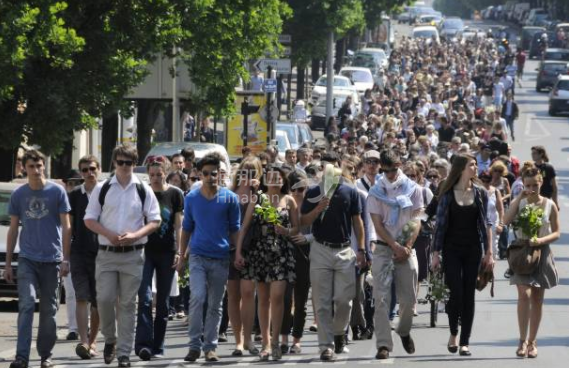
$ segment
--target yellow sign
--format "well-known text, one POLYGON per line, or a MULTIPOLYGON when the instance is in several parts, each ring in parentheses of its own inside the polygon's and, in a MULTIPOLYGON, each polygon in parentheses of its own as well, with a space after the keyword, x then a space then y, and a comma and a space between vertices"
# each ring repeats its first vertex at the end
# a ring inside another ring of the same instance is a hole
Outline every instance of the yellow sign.
POLYGON ((260 106, 258 112, 253 114, 248 115, 247 146, 251 148, 251 151, 255 154, 259 153, 265 150, 267 145, 267 123, 265 119, 266 114, 262 113, 266 110, 266 98, 264 93, 260 92, 238 92, 235 103, 236 105, 236 113, 228 119, 226 132, 227 136, 227 151, 230 158, 242 157, 243 139, 243 115, 241 115, 241 105, 245 97, 248 97, 249 105, 260 106))

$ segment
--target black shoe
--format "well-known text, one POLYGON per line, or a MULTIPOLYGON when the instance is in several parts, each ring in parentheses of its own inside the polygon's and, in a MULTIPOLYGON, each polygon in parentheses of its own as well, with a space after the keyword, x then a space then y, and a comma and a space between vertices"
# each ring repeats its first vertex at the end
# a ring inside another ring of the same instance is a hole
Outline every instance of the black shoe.
POLYGON ((173 321, 175 315, 173 313, 168 315, 168 319, 169 321, 173 321))
POLYGON ((280 348, 281 352, 283 355, 288 354, 290 349, 288 344, 280 344, 280 348))
POLYGON ((259 332, 259 334, 255 333, 254 337, 254 341, 257 342, 261 342, 262 340, 262 336, 259 332))
POLYGON ((380 347, 377 352, 377 353, 375 357, 380 360, 384 360, 389 358, 389 349, 386 347, 380 347))
POLYGON ((323 361, 334 361, 336 360, 336 356, 333 350, 329 348, 328 348, 321 353, 320 358, 323 361))
POLYGON ((152 354, 152 352, 147 348, 142 348, 138 353, 138 355, 142 361, 147 361, 151 360, 152 354))
POLYGON ((449 352, 453 354, 457 353, 458 349, 458 346, 453 346, 449 344, 448 346, 447 344, 447 348, 449 352))
POLYGON ((462 356, 470 356, 472 355, 470 351, 468 346, 461 346, 459 351, 459 355, 462 356))
POLYGON ((201 353, 199 350, 194 350, 190 349, 188 353, 184 359, 184 361, 190 362, 194 362, 200 357, 201 353))
POLYGON ((505 278, 508 279, 513 275, 513 273, 509 267, 505 272, 504 275, 505 278))
POLYGON ((79 338, 78 333, 73 331, 67 334, 66 339, 67 341, 71 341, 78 340, 79 338))
POLYGON ((355 326, 353 327, 352 328, 352 340, 355 341, 363 340, 362 333, 361 331, 364 330, 359 326, 355 326))
POLYGON ((227 335, 224 333, 220 333, 218 337, 218 342, 225 342, 229 341, 227 339, 227 335))
POLYGON ((103 352, 105 365, 106 364, 111 364, 112 362, 115 358, 116 353, 116 349, 115 344, 109 344, 105 343, 103 352))
POLYGON ((28 368, 28 362, 22 358, 20 357, 16 357, 16 359, 10 364, 9 368, 28 368))
POLYGON ((410 335, 406 336, 400 336, 401 338, 402 344, 405 350, 408 354, 411 354, 415 353, 415 347, 414 342, 410 335))
POLYGON ((362 339, 370 340, 373 339, 374 335, 374 328, 372 327, 368 327, 362 334, 362 339))
POLYGON ((76 345, 75 351, 78 356, 82 359, 87 360, 87 359, 91 359, 92 357, 90 353, 90 350, 88 345, 81 343, 80 343, 76 345))
POLYGON ((130 360, 128 356, 121 356, 119 357, 118 358, 118 367, 130 367, 131 365, 130 360))
POLYGON ((334 337, 334 344, 335 346, 334 351, 336 354, 340 354, 343 353, 344 349, 344 348, 346 345, 346 339, 345 335, 337 335, 335 336, 334 337))
POLYGON ((52 368, 54 365, 50 358, 41 358, 40 368, 52 368))

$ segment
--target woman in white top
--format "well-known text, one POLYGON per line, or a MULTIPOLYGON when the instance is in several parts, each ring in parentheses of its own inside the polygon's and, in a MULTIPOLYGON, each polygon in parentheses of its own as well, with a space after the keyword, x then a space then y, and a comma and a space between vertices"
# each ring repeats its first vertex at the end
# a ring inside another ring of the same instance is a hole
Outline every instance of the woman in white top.
MULTIPOLYGON (((557 285, 559 281, 557 271, 549 245, 560 238, 560 231, 558 211, 557 206, 549 199, 538 194, 544 181, 539 170, 534 168, 525 171, 522 177, 524 189, 511 204, 505 218, 505 223, 510 224, 515 220, 519 212, 528 204, 543 208, 544 214, 537 238, 530 240, 530 245, 541 248, 541 256, 538 265, 532 275, 522 275, 514 274, 510 279, 510 284, 518 287, 518 320, 520 340, 516 355, 522 357, 537 358, 536 338, 541 320, 545 289, 549 289, 557 285)), ((516 231, 516 237, 521 238, 528 238, 520 231, 516 231)))

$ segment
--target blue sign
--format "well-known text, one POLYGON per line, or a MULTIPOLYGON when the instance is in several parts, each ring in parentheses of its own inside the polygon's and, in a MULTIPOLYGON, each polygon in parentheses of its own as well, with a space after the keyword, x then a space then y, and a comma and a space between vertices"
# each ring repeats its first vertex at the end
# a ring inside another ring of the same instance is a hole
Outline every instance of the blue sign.
POLYGON ((276 93, 277 91, 277 80, 275 79, 265 79, 264 81, 263 88, 265 93, 276 93))

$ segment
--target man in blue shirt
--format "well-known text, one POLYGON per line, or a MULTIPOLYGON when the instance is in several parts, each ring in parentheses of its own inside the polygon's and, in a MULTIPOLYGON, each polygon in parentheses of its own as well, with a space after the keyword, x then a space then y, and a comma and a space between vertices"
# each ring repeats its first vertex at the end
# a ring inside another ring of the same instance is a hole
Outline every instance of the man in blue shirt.
POLYGON ((42 368, 52 367, 51 354, 57 338, 56 329, 56 319, 59 277, 69 274, 70 237, 69 204, 66 192, 63 187, 47 181, 45 177, 45 157, 40 151, 30 150, 25 153, 22 159, 28 178, 28 184, 21 186, 13 192, 9 203, 10 225, 7 237, 7 248, 5 272, 5 278, 8 283, 14 283, 14 277, 11 265, 14 251, 18 238, 19 222, 22 224, 20 236, 17 273, 19 306, 16 359, 11 363, 10 368, 27 368, 31 347, 33 318, 36 298, 40 296, 39 308, 40 312, 37 346, 42 368))
POLYGON ((190 281, 190 300, 189 315, 195 317, 190 319, 189 330, 189 352, 184 360, 194 363, 199 357, 203 348, 206 361, 211 362, 220 360, 215 352, 218 341, 218 331, 222 313, 222 302, 229 271, 229 247, 230 243, 236 244, 237 236, 240 225, 240 209, 237 195, 225 188, 219 186, 219 179, 220 159, 215 155, 207 155, 198 162, 197 166, 203 185, 198 189, 192 191, 185 197, 181 242, 181 254, 183 255, 178 264, 178 272, 182 273, 189 255, 190 281), (203 316, 203 308, 207 300, 207 309, 205 322, 198 316, 203 316), (201 340, 202 334, 204 339, 203 344, 201 340), (188 244, 189 250, 186 255, 188 244))

